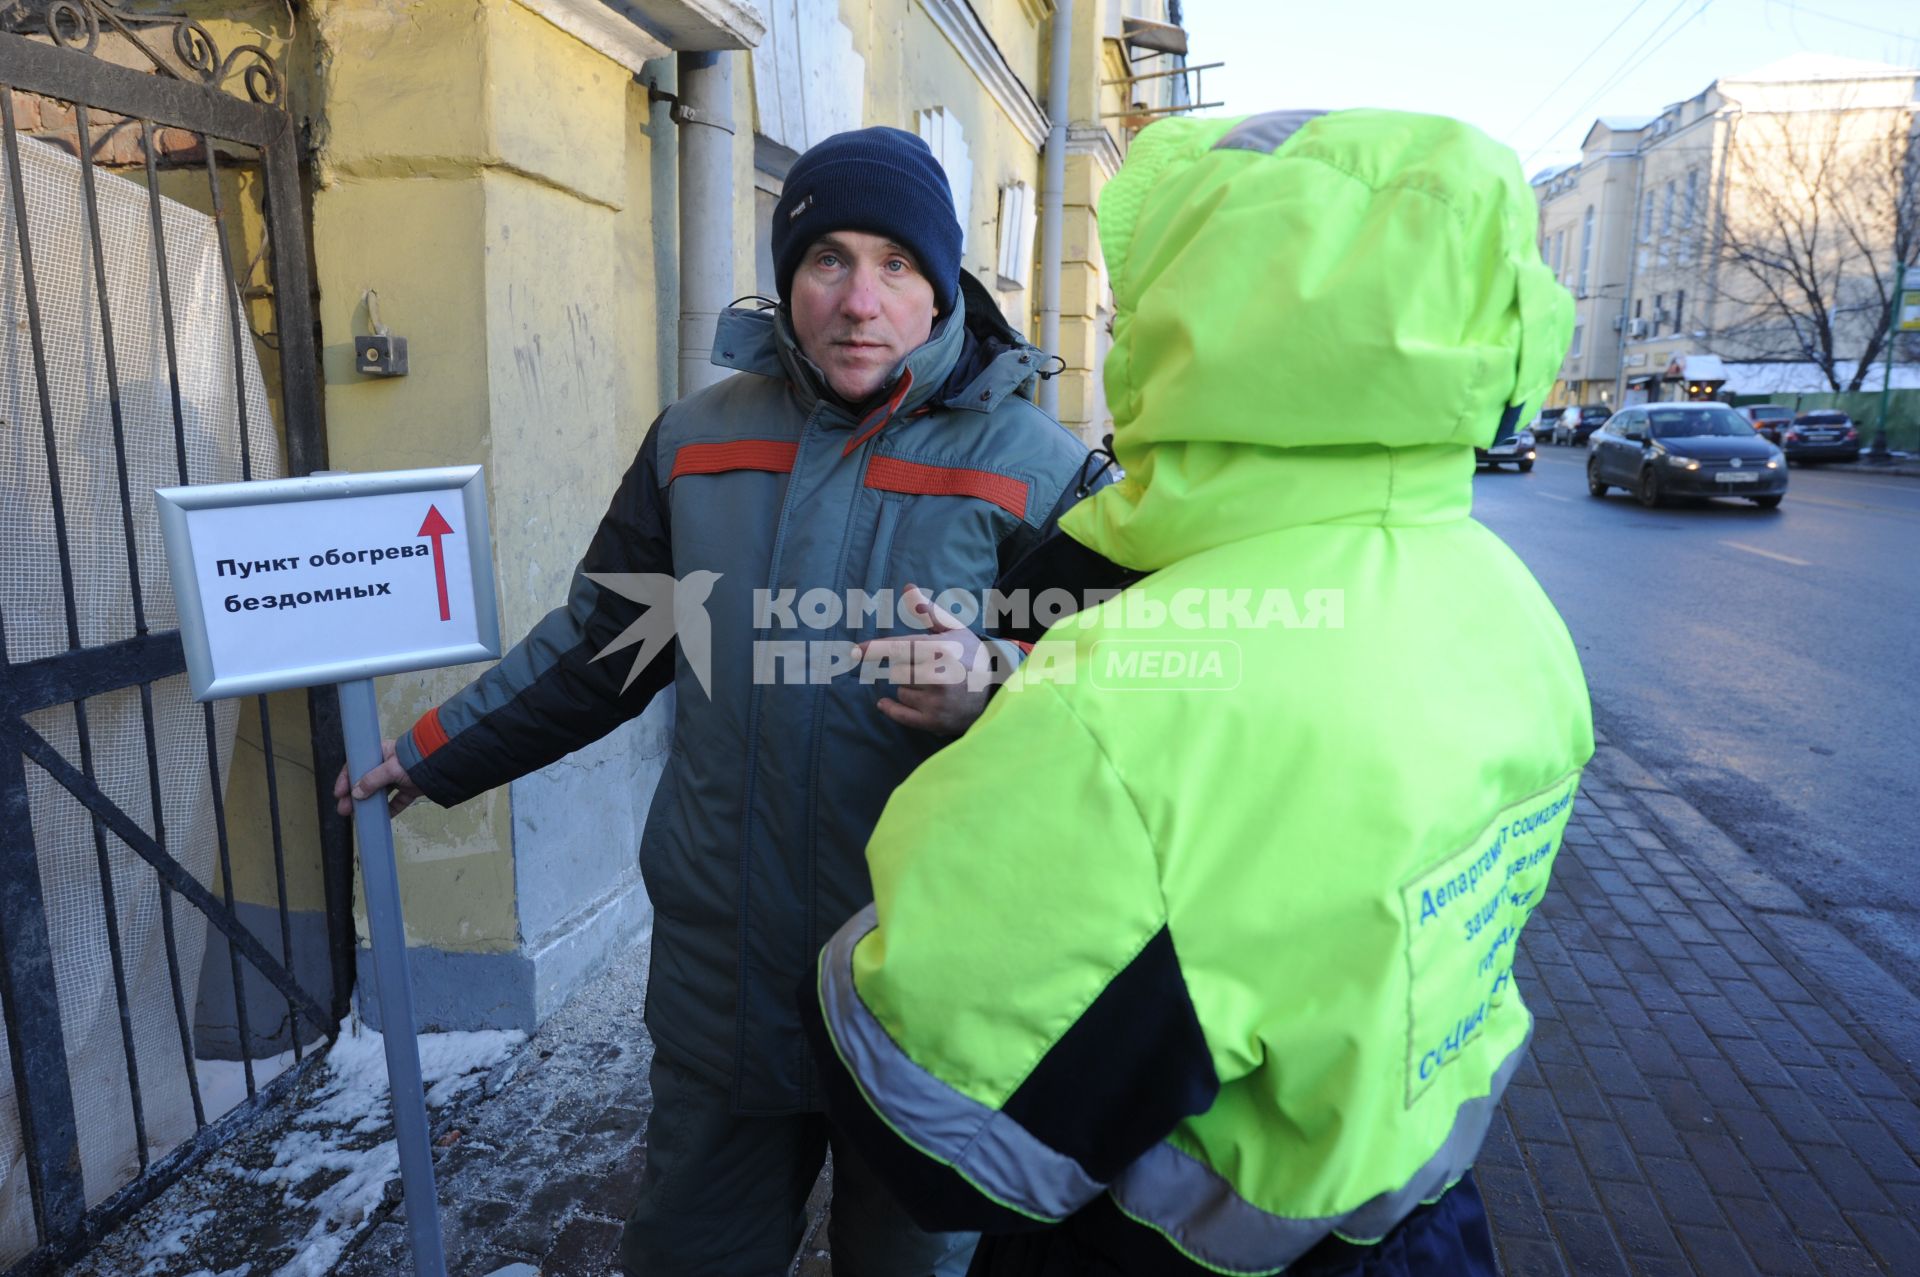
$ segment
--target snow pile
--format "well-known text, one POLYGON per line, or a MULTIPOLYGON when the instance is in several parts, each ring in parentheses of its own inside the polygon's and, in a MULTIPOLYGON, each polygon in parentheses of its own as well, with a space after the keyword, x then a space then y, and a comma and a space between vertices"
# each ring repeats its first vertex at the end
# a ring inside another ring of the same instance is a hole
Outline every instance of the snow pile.
MULTIPOLYGON (((287 1100, 258 1143, 246 1138, 229 1145, 76 1267, 88 1277, 325 1277, 381 1202, 387 1182, 398 1177, 398 1156, 391 1125, 384 1038, 351 1016, 339 1028, 337 1041, 287 1100), (277 1239, 268 1245, 254 1240, 264 1233, 277 1239)), ((440 1109, 481 1083, 485 1072, 506 1059, 526 1038, 520 1031, 425 1034, 417 1039, 428 1105, 440 1109)), ((240 1062, 196 1061, 209 1122, 246 1098, 240 1062)), ((262 1087, 294 1063, 291 1054, 253 1062, 256 1087, 262 1087)))
MULTIPOLYGON (((326 1060, 327 1076, 274 1151, 273 1165, 249 1175, 256 1184, 283 1185, 286 1204, 316 1213, 296 1253, 273 1277, 325 1277, 360 1226, 380 1204, 385 1184, 398 1175, 397 1145, 391 1137, 374 1144, 371 1137, 391 1131, 384 1037, 349 1016, 326 1060), (334 1176, 310 1199, 304 1188, 324 1176, 334 1176)), ((424 1034, 417 1039, 428 1106, 440 1108, 479 1082, 481 1073, 506 1059, 526 1038, 518 1030, 424 1034)))
MULTIPOLYGON (((194 1065, 206 1120, 211 1124, 247 1099, 246 1066, 239 1060, 196 1059, 194 1065)), ((290 1050, 269 1059, 255 1059, 251 1063, 256 1091, 262 1089, 295 1063, 294 1051, 290 1050)))

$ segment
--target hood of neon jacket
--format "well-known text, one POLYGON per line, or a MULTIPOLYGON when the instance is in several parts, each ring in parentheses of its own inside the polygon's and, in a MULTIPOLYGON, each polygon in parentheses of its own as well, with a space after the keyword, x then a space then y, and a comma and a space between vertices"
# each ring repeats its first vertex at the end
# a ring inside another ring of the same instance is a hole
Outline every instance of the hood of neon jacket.
POLYGON ((1151 571, 1213 546, 1286 526, 1339 522, 1414 524, 1465 518, 1471 507, 1472 448, 1491 441, 1504 415, 1544 396, 1569 346, 1573 301, 1539 257, 1536 203, 1513 152, 1470 126, 1445 118, 1387 111, 1265 114, 1242 121, 1174 119, 1144 129, 1100 203, 1101 241, 1115 299, 1114 342, 1104 371, 1117 455, 1128 476, 1072 512, 1061 524, 1072 537, 1125 566, 1151 571))

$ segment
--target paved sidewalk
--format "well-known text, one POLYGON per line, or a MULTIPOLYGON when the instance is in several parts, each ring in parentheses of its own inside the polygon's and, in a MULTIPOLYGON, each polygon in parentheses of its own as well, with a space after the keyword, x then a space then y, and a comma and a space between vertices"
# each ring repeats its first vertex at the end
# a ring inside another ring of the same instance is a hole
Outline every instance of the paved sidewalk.
POLYGON ((1901 1273, 1920 1272, 1920 1092, 1913 1067, 1920 1035, 1920 1003, 1808 910, 1793 892, 1750 866, 1744 852, 1620 752, 1604 747, 1584 784, 1548 896, 1523 937, 1515 974, 1537 1018, 1532 1057, 1516 1077, 1478 1170, 1507 1272, 1514 1275, 1901 1273))

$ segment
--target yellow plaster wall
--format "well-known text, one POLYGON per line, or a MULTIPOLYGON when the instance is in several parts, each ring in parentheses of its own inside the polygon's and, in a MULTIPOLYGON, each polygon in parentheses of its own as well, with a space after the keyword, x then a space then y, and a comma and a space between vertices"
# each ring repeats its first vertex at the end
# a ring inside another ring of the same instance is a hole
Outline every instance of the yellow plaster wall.
MULTIPOLYGON (((972 170, 971 209, 963 268, 973 273, 999 301, 1004 315, 1024 332, 1033 333, 1038 295, 1039 271, 1027 290, 997 290, 999 188, 1014 181, 1025 181, 1037 194, 1040 182, 1039 153, 1020 132, 921 6, 913 0, 874 0, 870 4, 844 3, 842 12, 868 68, 863 123, 915 130, 915 113, 941 106, 960 121, 972 170)), ((1000 0, 981 15, 1017 75, 1036 74, 1044 45, 1044 31, 1026 18, 1027 0, 1000 0)), ((1030 80, 1027 86, 1042 97, 1042 85, 1030 80)))
MULTIPOLYGON (((336 467, 367 470, 478 462, 486 464, 503 641, 509 645, 563 598, 569 573, 648 419, 626 416, 621 406, 658 393, 652 335, 633 332, 655 321, 622 297, 623 284, 650 277, 651 263, 620 248, 620 238, 648 232, 628 202, 643 192, 648 138, 634 123, 635 100, 626 71, 509 0, 336 0, 315 6, 319 36, 319 155, 313 213, 330 448, 336 467), (382 321, 410 343, 411 376, 393 380, 362 378, 352 369, 351 342, 369 320, 361 298, 377 288, 382 321)), ((421 803, 395 826, 410 942, 455 951, 507 951, 518 945, 511 804, 504 787, 447 812, 421 803)), ((382 679, 383 726, 393 734, 472 679, 478 666, 382 679)))

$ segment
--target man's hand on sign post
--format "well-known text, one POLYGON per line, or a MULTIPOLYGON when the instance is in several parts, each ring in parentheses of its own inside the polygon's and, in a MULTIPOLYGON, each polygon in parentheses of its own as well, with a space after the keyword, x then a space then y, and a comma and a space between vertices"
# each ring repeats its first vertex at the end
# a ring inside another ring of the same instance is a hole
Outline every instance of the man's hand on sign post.
POLYGON ((984 712, 992 685, 1011 671, 995 667, 998 657, 993 647, 939 606, 914 584, 907 584, 902 601, 929 624, 925 635, 906 638, 875 639, 855 646, 862 662, 880 663, 898 690, 878 702, 879 710, 898 724, 944 736, 959 736, 984 712))
POLYGON ((406 770, 397 760, 394 739, 387 739, 382 742, 384 761, 359 779, 349 792, 349 772, 347 767, 342 768, 334 788, 339 814, 349 817, 353 815, 353 802, 383 791, 392 791, 388 806, 390 816, 397 816, 423 795, 421 790, 414 786, 406 770))

